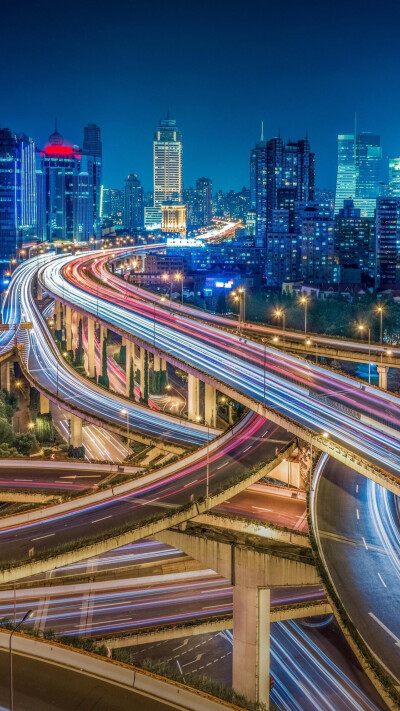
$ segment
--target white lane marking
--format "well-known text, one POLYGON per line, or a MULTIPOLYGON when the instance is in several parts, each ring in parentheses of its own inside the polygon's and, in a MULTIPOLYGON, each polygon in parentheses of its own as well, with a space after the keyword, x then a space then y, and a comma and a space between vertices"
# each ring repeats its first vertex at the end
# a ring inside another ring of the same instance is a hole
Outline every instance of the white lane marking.
POLYGON ((357 483, 356 488, 356 492, 357 494, 359 490, 359 486, 357 483))
POLYGON ((357 517, 358 521, 360 519, 359 510, 359 509, 356 510, 357 517))
POLYGON ((31 541, 41 540, 42 539, 56 535, 54 534, 56 533, 53 533, 49 534, 42 536, 31 539, 31 541))
POLYGON ((99 478, 103 475, 100 474, 98 475, 66 475, 58 477, 61 479, 80 479, 95 478, 99 478))
POLYGON ((377 574, 381 582, 386 589, 387 586, 382 577, 380 573, 378 572, 377 574))
POLYGON ((34 480, 30 479, 25 479, 19 478, 15 478, 14 481, 27 482, 31 482, 34 480))
POLYGON ((217 468, 217 469, 221 469, 222 468, 228 464, 229 464, 229 462, 225 462, 225 463, 221 465, 218 467, 217 468))
POLYGON ((185 487, 182 488, 188 488, 186 487, 190 486, 198 481, 198 479, 197 479, 195 480, 194 480, 191 482, 183 486, 185 487))
POLYGON ((366 550, 368 550, 368 547, 364 537, 362 537, 363 542, 366 550))
POLYGON ((251 450, 252 445, 248 446, 244 451, 243 449, 243 453, 247 452, 250 448, 251 450))
POLYGON ((151 500, 148 500, 141 502, 142 507, 143 505, 147 505, 155 502, 158 501, 158 498, 155 498, 151 500))
POLYGON ((110 516, 106 516, 92 521, 91 523, 95 523, 112 517, 112 515, 108 515, 110 516))
POLYGON ((264 511, 272 512, 274 510, 272 509, 266 508, 254 506, 252 506, 252 508, 257 510, 264 511))
POLYGON ((400 639, 382 622, 371 612, 369 612, 369 616, 371 616, 387 633, 391 638, 395 640, 395 642, 396 646, 400 647, 400 639))

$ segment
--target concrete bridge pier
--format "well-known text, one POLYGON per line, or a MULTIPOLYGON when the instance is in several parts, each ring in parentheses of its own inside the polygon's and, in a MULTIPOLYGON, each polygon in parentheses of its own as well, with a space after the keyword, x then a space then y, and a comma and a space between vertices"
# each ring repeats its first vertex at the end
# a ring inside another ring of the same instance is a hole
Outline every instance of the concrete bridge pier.
POLYGON ((378 373, 379 377, 379 387, 385 390, 387 390, 387 382, 388 370, 389 370, 388 366, 378 365, 377 368, 378 373))
POLYGON ((61 331, 61 304, 56 298, 55 303, 55 329, 59 331, 60 329, 61 331))
POLYGON ((95 338, 94 340, 95 332, 95 323, 93 319, 88 318, 87 321, 87 376, 93 378, 95 374, 95 338))
POLYGON ((71 414, 71 418, 70 423, 71 421, 70 441, 71 445, 76 448, 82 446, 82 419, 74 414, 71 414))
POLYGON ((11 387, 10 366, 10 362, 6 361, 1 363, 0 370, 1 386, 2 390, 7 390, 5 391, 10 392, 11 387))
POLYGON ((140 395, 143 399, 144 395, 145 385, 145 350, 144 348, 140 346, 139 348, 140 352, 139 359, 140 381, 139 385, 140 389, 140 395))
POLYGON ((216 389, 211 385, 205 382, 205 414, 204 418, 206 423, 211 427, 216 427, 216 389))
POLYGON ((70 306, 65 306, 65 332, 66 348, 69 352, 72 348, 72 310, 70 306))
MULTIPOLYGON (((129 397, 131 388, 131 361, 133 361, 133 370, 135 370, 135 344, 130 341, 126 341, 126 362, 125 366, 126 376, 126 389, 125 393, 127 397, 129 397)), ((133 381, 134 379, 134 373, 133 375, 133 381)))
POLYGON ((269 709, 270 676, 270 589, 240 584, 233 587, 233 688, 248 698, 265 704, 269 709))
POLYGON ((40 392, 40 413, 41 415, 50 413, 50 402, 48 398, 40 392))
POLYGON ((196 421, 200 416, 200 408, 199 397, 200 383, 199 379, 189 373, 188 376, 188 419, 192 421, 196 421))

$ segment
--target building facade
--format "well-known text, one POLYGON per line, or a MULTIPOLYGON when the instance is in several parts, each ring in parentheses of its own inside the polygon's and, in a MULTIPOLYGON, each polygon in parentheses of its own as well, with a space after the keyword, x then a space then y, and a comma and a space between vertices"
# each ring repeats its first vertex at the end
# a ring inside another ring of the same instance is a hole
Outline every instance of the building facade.
POLYGON ((380 192, 380 169, 382 154, 379 136, 365 132, 358 134, 338 135, 338 141, 337 178, 335 200, 335 215, 343 208, 345 199, 352 199, 356 208, 360 208, 361 216, 373 218, 375 213, 376 200, 380 192))
POLYGON ((335 251, 340 267, 340 283, 359 283, 369 286, 374 286, 376 281, 376 251, 375 222, 373 218, 362 217, 360 209, 355 207, 352 199, 344 200, 344 205, 335 217, 335 251))
POLYGON ((205 227, 210 225, 212 221, 212 181, 208 178, 203 177, 196 180, 196 218, 195 225, 201 227, 205 227))
POLYGON ((400 197, 382 197, 377 199, 376 216, 376 230, 378 261, 378 277, 381 287, 386 288, 400 288, 400 197))
POLYGON ((37 235, 37 207, 36 174, 35 168, 36 162, 35 146, 33 140, 23 134, 18 135, 5 128, 0 130, 0 262, 7 262, 13 257, 17 257, 17 251, 26 237, 32 237, 37 235))
POLYGON ((400 197, 400 158, 393 158, 389 160, 389 177, 388 192, 388 196, 393 197, 400 197))
POLYGON ((96 236, 100 235, 101 222, 100 215, 101 186, 102 184, 102 152, 101 129, 95 124, 89 124, 84 127, 83 150, 83 154, 91 156, 93 171, 93 223, 96 236))
POLYGON ((153 146, 154 195, 154 207, 158 207, 161 213, 161 205, 164 203, 181 203, 183 186, 182 175, 182 136, 177 126, 176 120, 172 119, 168 117, 159 121, 159 126, 154 135, 153 146))
POLYGON ((124 197, 124 204, 123 219, 124 227, 130 230, 134 230, 141 229, 144 224, 144 210, 143 189, 141 183, 136 174, 129 174, 125 180, 124 197))

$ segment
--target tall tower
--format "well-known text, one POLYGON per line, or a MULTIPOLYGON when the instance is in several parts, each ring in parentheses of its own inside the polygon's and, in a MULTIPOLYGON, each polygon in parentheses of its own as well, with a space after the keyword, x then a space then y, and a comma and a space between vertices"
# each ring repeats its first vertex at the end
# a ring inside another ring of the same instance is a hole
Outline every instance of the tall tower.
POLYGON ((343 208, 345 200, 353 199, 355 207, 360 209, 362 217, 373 217, 375 212, 376 200, 379 194, 379 176, 382 153, 379 136, 364 132, 338 136, 338 148, 337 177, 335 201, 335 214, 339 214, 339 210, 343 208))
POLYGON ((170 118, 168 113, 167 118, 160 120, 158 129, 154 132, 153 149, 154 193, 154 208, 158 208, 161 214, 161 207, 163 203, 181 203, 182 199, 182 137, 175 120, 170 118))
POLYGON ((86 154, 102 159, 102 151, 101 132, 99 127, 95 124, 89 124, 84 127, 83 152, 86 154))
POLYGON ((135 230, 143 227, 143 216, 144 212, 143 203, 143 190, 141 183, 136 174, 129 174, 125 180, 124 199, 124 226, 130 230, 135 230))
POLYGON ((84 127, 83 154, 90 156, 93 160, 93 202, 92 207, 94 232, 98 237, 100 233, 100 202, 101 194, 102 172, 102 152, 101 129, 95 124, 89 124, 84 127))

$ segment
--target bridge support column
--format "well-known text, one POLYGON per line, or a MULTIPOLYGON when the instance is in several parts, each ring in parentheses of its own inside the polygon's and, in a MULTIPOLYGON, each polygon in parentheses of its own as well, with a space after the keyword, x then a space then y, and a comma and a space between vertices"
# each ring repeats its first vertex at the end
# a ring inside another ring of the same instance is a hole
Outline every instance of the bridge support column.
POLYGON ((154 356, 154 364, 153 366, 154 372, 158 372, 162 369, 161 366, 161 360, 159 356, 155 355, 154 356))
POLYGON ((67 306, 65 308, 65 331, 66 347, 67 351, 72 350, 72 312, 71 307, 67 306))
POLYGON ((50 404, 49 400, 46 396, 41 393, 40 394, 40 415, 47 414, 50 412, 50 404))
POLYGON ((135 357, 135 344, 130 341, 126 341, 126 362, 125 366, 126 376, 126 389, 125 393, 127 397, 131 396, 132 389, 132 385, 134 386, 135 357), (131 359, 133 362, 133 384, 131 382, 131 375, 132 377, 131 368, 131 359))
POLYGON ((380 365, 377 368, 378 373, 379 377, 379 387, 385 390, 387 390, 387 379, 389 367, 380 365))
POLYGON ((82 447, 82 419, 72 413, 71 418, 71 425, 70 438, 70 442, 73 447, 82 447))
POLYGON ((11 387, 10 368, 10 362, 3 362, 0 369, 1 385, 2 390, 7 390, 5 391, 10 392, 11 387))
POLYGON ((99 337, 100 345, 102 348, 103 341, 105 337, 106 339, 108 334, 107 331, 107 327, 104 326, 100 324, 100 328, 99 337))
POLYGON ((166 371, 167 369, 167 361, 163 359, 161 361, 161 369, 162 371, 166 371))
POLYGON ((61 304, 56 298, 55 303, 55 329, 60 331, 61 327, 61 304))
POLYGON ((95 323, 92 319, 88 318, 87 323, 87 375, 92 378, 94 377, 95 373, 95 342, 94 338, 95 332, 95 323))
POLYGON ((194 421, 199 417, 199 389, 200 383, 199 379, 189 373, 188 378, 188 419, 194 421))
POLYGON ((205 422, 207 422, 210 427, 216 427, 216 389, 212 386, 206 383, 205 386, 205 422))
POLYGON ((43 299, 43 290, 41 285, 38 280, 37 287, 37 300, 40 301, 43 299))
POLYGON ((138 365, 140 372, 140 381, 139 385, 140 389, 140 395, 143 399, 144 395, 145 383, 145 349, 142 347, 140 347, 139 366, 138 365))
POLYGON ((251 700, 263 703, 269 708, 270 675, 270 589, 240 584, 233 587, 233 688, 251 700))

